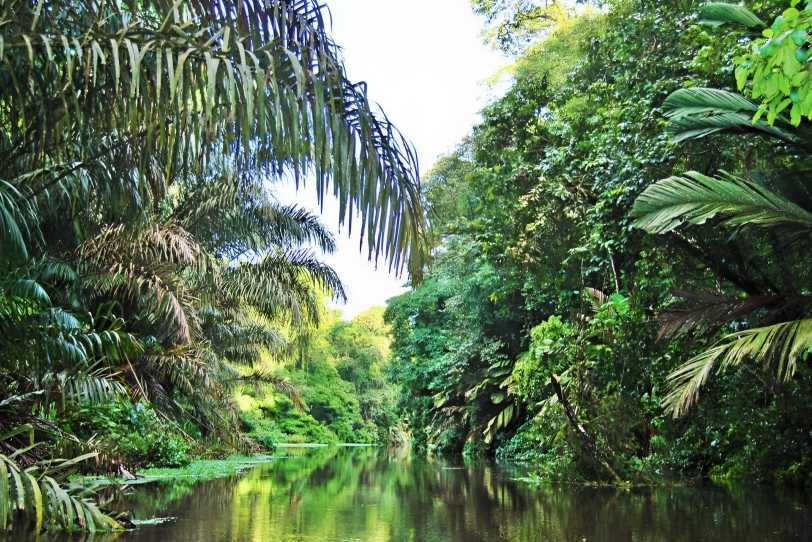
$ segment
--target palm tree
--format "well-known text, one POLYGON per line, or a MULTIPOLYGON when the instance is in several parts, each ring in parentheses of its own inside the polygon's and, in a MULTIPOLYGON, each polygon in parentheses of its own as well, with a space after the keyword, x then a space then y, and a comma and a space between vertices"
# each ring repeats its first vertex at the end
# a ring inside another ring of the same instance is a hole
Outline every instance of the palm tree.
MULTIPOLYGON (((165 417, 192 416, 204 427, 235 443, 238 426, 231 394, 236 386, 269 384, 298 398, 295 388, 257 364, 265 355, 285 355, 285 327, 305 327, 317 320, 322 293, 344 297, 340 280, 308 247, 334 251, 334 239, 313 214, 275 202, 266 187, 282 177, 313 183, 320 201, 331 194, 338 199, 341 221, 350 223, 357 212, 370 257, 386 259, 399 273, 406 267, 415 282, 422 278, 424 227, 415 152, 385 116, 372 110, 364 85, 347 80, 338 48, 328 35, 321 6, 311 0, 282 1, 228 0, 222 2, 86 0, 56 1, 0 0, 0 403, 6 432, 29 422, 46 440, 59 430, 46 419, 51 410, 127 397, 154 402, 165 417)), ((24 441, 7 443, 22 450, 24 441)))
MULTIPOLYGON (((214 170, 234 169, 242 173, 254 172, 247 182, 256 183, 288 173, 301 183, 311 173, 321 200, 331 188, 340 205, 342 222, 359 212, 371 256, 384 255, 398 270, 407 262, 414 278, 421 276, 420 242, 423 232, 416 158, 410 146, 386 118, 373 113, 363 85, 352 84, 345 76, 338 47, 330 40, 322 16, 322 7, 310 0, 264 2, 240 0, 192 2, 63 0, 51 3, 4 0, 1 13, 3 45, 0 49, 0 171, 5 182, 2 196, 4 221, 20 213, 23 204, 55 207, 74 222, 79 236, 100 196, 105 197, 105 219, 119 220, 157 205, 178 182, 205 178, 214 170)), ((13 232, 17 254, 22 254, 18 234, 13 232)))
MULTIPOLYGON (((693 302, 693 308, 671 313, 661 335, 670 336, 702 328, 713 330, 730 323, 752 321, 755 311, 769 311, 757 327, 728 334, 715 345, 687 362, 669 376, 671 390, 665 401, 666 407, 676 415, 685 411, 695 400, 702 385, 706 382, 717 362, 721 371, 749 360, 760 361, 767 365, 776 364, 779 378, 788 380, 793 376, 800 357, 805 355, 812 343, 812 297, 796 294, 753 295, 745 297, 728 296, 714 292, 675 292, 681 297, 693 302)), ((775 247, 783 254, 802 254, 812 246, 812 212, 778 194, 758 179, 749 179, 728 175, 722 178, 714 178, 695 172, 688 172, 684 176, 670 177, 652 185, 638 197, 632 213, 638 217, 636 226, 653 233, 667 233, 684 226, 700 225, 713 220, 718 227, 734 230, 738 228, 760 229, 773 233, 783 240, 783 247, 775 247)))

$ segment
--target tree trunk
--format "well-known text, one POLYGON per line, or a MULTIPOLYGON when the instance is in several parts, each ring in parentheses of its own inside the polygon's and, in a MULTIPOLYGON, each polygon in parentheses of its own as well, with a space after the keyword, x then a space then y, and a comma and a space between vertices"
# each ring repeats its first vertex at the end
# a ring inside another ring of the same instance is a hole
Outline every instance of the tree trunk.
POLYGON ((559 377, 555 374, 551 372, 551 383, 561 404, 563 405, 568 419, 571 425, 575 430, 588 452, 596 461, 602 465, 607 472, 611 475, 615 482, 622 482, 622 480, 606 461, 601 457, 595 440, 586 430, 578 420, 574 410, 565 393, 560 383, 559 377))

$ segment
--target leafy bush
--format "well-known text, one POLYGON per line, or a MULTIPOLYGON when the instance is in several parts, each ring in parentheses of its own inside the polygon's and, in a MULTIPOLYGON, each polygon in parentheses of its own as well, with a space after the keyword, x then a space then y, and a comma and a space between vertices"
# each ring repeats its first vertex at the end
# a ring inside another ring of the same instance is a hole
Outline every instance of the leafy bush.
POLYGON ((152 406, 141 402, 134 404, 129 401, 117 401, 96 407, 80 409, 72 413, 66 430, 73 430, 82 438, 86 440, 96 434, 104 435, 98 444, 101 448, 119 456, 123 464, 132 469, 155 467, 184 467, 191 461, 188 456, 189 445, 174 426, 159 417, 152 406))
POLYGON ((272 400, 268 401, 258 402, 249 396, 245 395, 238 396, 238 403, 242 411, 243 429, 246 433, 246 436, 266 449, 271 450, 280 442, 284 442, 286 436, 278 427, 274 421, 265 417, 266 410, 262 409, 260 405, 273 405, 272 400))
POLYGON ((443 431, 436 445, 435 451, 438 455, 445 456, 459 455, 463 451, 465 443, 465 435, 459 427, 453 427, 453 428, 443 431))
POLYGON ((534 420, 529 420, 517 431, 515 435, 503 445, 496 450, 496 456, 501 459, 509 459, 521 461, 535 461, 539 459, 544 455, 543 448, 544 438, 536 429, 536 424, 534 420))
POLYGON ((466 441, 464 445, 462 455, 466 458, 478 458, 486 456, 488 454, 490 446, 483 440, 477 440, 473 441, 466 441))

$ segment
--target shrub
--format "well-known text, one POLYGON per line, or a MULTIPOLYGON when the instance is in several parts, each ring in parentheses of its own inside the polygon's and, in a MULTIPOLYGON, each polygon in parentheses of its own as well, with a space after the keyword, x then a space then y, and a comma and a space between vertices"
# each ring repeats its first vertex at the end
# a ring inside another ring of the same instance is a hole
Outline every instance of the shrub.
POLYGON ((127 400, 111 402, 105 405, 81 409, 71 414, 68 425, 79 437, 88 440, 95 434, 105 435, 98 446, 119 457, 124 465, 132 469, 155 467, 184 467, 190 462, 188 455, 189 445, 173 426, 158 416, 151 405, 140 402, 135 404, 127 400))

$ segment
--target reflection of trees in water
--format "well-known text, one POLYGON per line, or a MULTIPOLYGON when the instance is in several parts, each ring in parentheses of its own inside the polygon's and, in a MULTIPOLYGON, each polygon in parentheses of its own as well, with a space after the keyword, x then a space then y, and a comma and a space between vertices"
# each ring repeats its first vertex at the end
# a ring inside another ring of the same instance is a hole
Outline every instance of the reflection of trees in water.
POLYGON ((291 511, 299 519, 306 519, 311 534, 320 532, 319 524, 333 525, 337 514, 359 513, 359 507, 377 505, 376 518, 389 526, 386 533, 391 541, 444 539, 457 541, 480 540, 499 541, 608 540, 654 539, 674 541, 721 540, 768 540, 811 538, 808 500, 778 503, 771 489, 752 489, 740 495, 716 487, 699 491, 688 488, 674 488, 651 490, 619 490, 553 486, 534 486, 515 482, 492 468, 470 467, 447 469, 439 463, 416 459, 403 460, 373 449, 350 449, 303 456, 271 467, 272 479, 287 483, 291 493, 297 493, 310 511, 304 518, 291 511), (798 512, 776 527, 776 517, 785 517, 789 509, 798 512))
MULTIPOLYGON (((190 479, 141 488, 131 499, 141 517, 175 515, 181 518, 177 523, 144 528, 136 537, 139 542, 239 540, 332 540, 344 538, 387 541, 526 542, 655 540, 673 542, 721 541, 812 540, 812 509, 809 496, 762 488, 734 488, 623 490, 531 485, 510 480, 511 471, 473 466, 450 469, 437 462, 415 459, 387 450, 326 448, 307 450, 284 450, 279 459, 251 470, 241 476, 194 484, 190 479)), ((27 538, 4 539, 0 534, 1 542, 21 542, 27 538)), ((126 534, 116 542, 130 541, 132 535, 126 534)))
POLYGON ((204 506, 216 510, 224 510, 230 506, 233 495, 233 488, 240 478, 236 476, 230 476, 203 482, 196 481, 192 478, 178 478, 164 481, 122 487, 126 499, 117 503, 118 510, 132 510, 135 518, 141 520, 157 517, 164 517, 172 515, 172 510, 179 507, 184 509, 186 505, 193 503, 197 506, 204 506))

